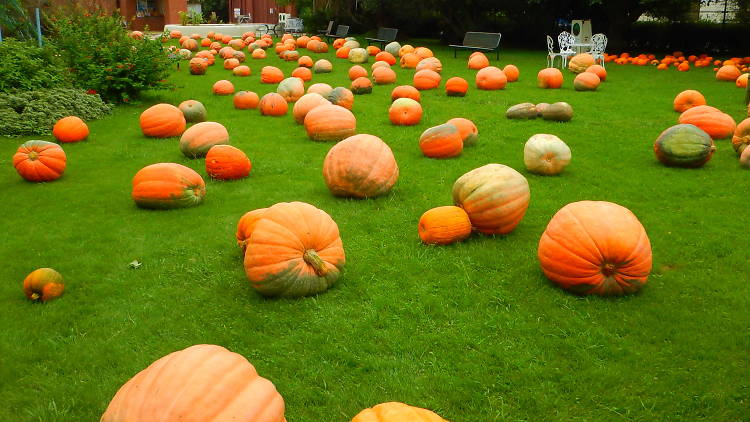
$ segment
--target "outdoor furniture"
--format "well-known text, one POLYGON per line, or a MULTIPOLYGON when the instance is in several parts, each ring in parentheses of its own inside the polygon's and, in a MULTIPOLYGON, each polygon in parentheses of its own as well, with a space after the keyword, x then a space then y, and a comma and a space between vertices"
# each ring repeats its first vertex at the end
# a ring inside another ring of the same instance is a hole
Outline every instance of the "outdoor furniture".
POLYGON ((546 36, 547 40, 548 53, 547 58, 547 67, 553 67, 554 65, 554 60, 556 57, 563 57, 559 54, 554 52, 554 41, 551 36, 548 35, 546 36))
POLYGON ((606 50, 607 41, 607 37, 601 33, 597 33, 592 36, 591 41, 592 45, 590 53, 593 57, 595 62, 600 61, 601 66, 604 67, 604 54, 606 50))
POLYGON ((296 34, 301 34, 304 29, 303 24, 303 20, 298 18, 287 18, 284 24, 284 30, 289 33, 296 34))
POLYGON ((454 59, 458 49, 489 51, 496 51, 496 57, 499 61, 499 45, 501 34, 499 33, 473 32, 466 32, 463 41, 461 45, 450 45, 448 46, 454 49, 454 59))
POLYGON ((324 35, 327 39, 329 42, 331 38, 344 38, 348 35, 349 27, 350 26, 344 25, 338 25, 335 33, 332 34, 330 33, 324 35))
POLYGON ((317 33, 322 35, 329 34, 330 34, 333 29, 334 23, 334 22, 332 19, 330 22, 329 20, 328 27, 325 29, 317 30, 317 33))
POLYGON ((562 68, 566 68, 567 64, 568 57, 572 56, 576 54, 576 50, 573 50, 573 45, 575 42, 575 37, 570 33, 566 31, 562 31, 558 36, 558 44, 560 48, 559 54, 562 59, 562 68))
POLYGON ((365 38, 368 42, 368 46, 373 42, 380 43, 382 49, 385 45, 385 44, 393 41, 397 38, 398 29, 394 28, 386 28, 382 27, 378 29, 378 30, 375 38, 365 38))
POLYGON ((252 18, 251 14, 246 14, 248 15, 239 15, 237 19, 238 19, 237 22, 239 24, 248 23, 252 23, 252 18))

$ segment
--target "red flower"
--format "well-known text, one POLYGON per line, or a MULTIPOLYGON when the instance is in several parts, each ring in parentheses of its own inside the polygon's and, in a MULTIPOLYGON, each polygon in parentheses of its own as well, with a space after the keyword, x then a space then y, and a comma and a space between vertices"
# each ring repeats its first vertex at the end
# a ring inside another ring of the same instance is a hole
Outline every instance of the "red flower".
POLYGON ((97 94, 97 91, 93 89, 89 89, 85 92, 88 94, 93 95, 97 94))

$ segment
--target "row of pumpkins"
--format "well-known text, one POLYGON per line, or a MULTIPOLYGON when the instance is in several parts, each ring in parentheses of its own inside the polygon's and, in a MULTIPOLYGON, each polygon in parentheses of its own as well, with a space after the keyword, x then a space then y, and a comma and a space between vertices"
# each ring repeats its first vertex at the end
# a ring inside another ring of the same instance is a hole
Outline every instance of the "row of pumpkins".
MULTIPOLYGON (((608 63, 613 62, 620 65, 631 64, 641 66, 650 65, 655 66, 660 70, 666 70, 673 67, 680 71, 689 71, 692 65, 697 68, 714 66, 713 70, 717 72, 716 79, 722 81, 735 81, 740 74, 749 71, 750 57, 735 57, 725 60, 714 60, 713 57, 706 54, 685 56, 684 52, 676 51, 671 54, 667 54, 661 59, 657 59, 654 54, 640 54, 636 56, 632 56, 626 52, 619 54, 604 54, 604 62, 608 63), (736 74, 735 78, 731 78, 732 74, 736 74)), ((743 78, 747 82, 747 75, 743 78)))

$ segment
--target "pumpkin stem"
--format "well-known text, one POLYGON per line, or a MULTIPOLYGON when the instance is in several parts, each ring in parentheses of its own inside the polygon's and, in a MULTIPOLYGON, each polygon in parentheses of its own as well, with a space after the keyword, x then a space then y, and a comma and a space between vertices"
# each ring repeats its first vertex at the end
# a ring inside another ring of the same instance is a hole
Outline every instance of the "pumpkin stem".
POLYGON ((325 276, 328 272, 325 262, 323 260, 317 253, 314 249, 307 249, 303 255, 303 258, 306 263, 314 268, 315 271, 318 276, 325 276))
POLYGON ((32 292, 31 299, 34 300, 38 300, 40 297, 39 293, 34 292, 33 294, 32 292))
POLYGON ((32 161, 37 159, 38 158, 38 154, 36 151, 32 151, 28 153, 28 159, 32 161))
POLYGON ((602 269, 602 273, 606 276, 610 276, 616 273, 616 269, 615 265, 610 263, 607 263, 603 265, 602 269))

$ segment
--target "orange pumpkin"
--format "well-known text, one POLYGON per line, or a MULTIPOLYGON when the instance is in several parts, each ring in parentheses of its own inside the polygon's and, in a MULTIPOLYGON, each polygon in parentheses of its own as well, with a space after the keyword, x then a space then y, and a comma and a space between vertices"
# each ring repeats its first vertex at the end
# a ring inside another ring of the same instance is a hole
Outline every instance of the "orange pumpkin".
POLYGON ((391 84, 396 82, 397 76, 395 72, 388 66, 376 67, 378 68, 373 69, 372 74, 373 79, 376 84, 381 85, 387 84, 391 84))
POLYGON ((305 82, 311 81, 312 77, 312 72, 309 68, 303 67, 297 67, 299 68, 295 68, 292 72, 290 76, 298 78, 305 82))
POLYGON ((326 98, 332 92, 333 88, 329 85, 325 83, 316 83, 309 86, 306 93, 317 93, 326 98))
POLYGON ((447 80, 445 86, 447 96, 457 96, 464 97, 468 89, 468 82, 464 79, 460 77, 452 77, 447 80))
POLYGON ((400 57, 400 68, 407 68, 411 69, 415 68, 421 59, 416 54, 408 53, 400 57))
POLYGON ((57 121, 53 128, 52 134, 59 142, 66 143, 78 142, 87 138, 89 134, 89 130, 85 122, 77 116, 67 116, 57 121))
POLYGON ((690 108, 700 105, 706 105, 706 101, 704 96, 698 91, 694 90, 686 90, 679 93, 675 98, 673 102, 673 106, 674 110, 681 113, 685 111, 690 108))
POLYGON ((738 155, 742 154, 747 147, 750 143, 750 118, 746 118, 738 124, 732 138, 732 144, 734 148, 738 155))
POLYGON ((190 168, 176 163, 158 163, 144 167, 136 173, 132 182, 132 198, 139 207, 155 209, 168 209, 188 207, 197 205, 202 202, 206 192, 205 183, 199 174, 190 168))
POLYGON ((280 82, 277 88, 277 92, 288 102, 295 102, 305 93, 304 84, 301 78, 294 77, 289 77, 280 82))
POLYGON ((326 290, 336 282, 345 263, 345 255, 337 225, 327 213, 309 204, 301 202, 277 203, 268 208, 255 226, 248 240, 244 263, 245 270, 253 288, 265 296, 299 297, 317 294, 326 290))
POLYGON ((467 65, 469 69, 478 70, 486 67, 490 65, 488 58, 482 52, 476 52, 480 54, 473 54, 469 57, 467 65))
POLYGON ((736 127, 736 124, 732 117, 711 106, 703 105, 699 105, 688 109, 680 115, 678 122, 682 124, 692 124, 698 127, 710 135, 712 139, 722 139, 733 135, 736 127))
POLYGON ((338 49, 342 47, 346 41, 347 40, 343 38, 339 38, 333 41, 332 47, 335 49, 338 49))
POLYGON ((580 53, 572 57, 568 63, 568 69, 575 73, 581 73, 585 71, 588 67, 595 64, 594 58, 591 54, 587 53, 580 53))
POLYGON ((205 166, 207 174, 213 178, 223 180, 230 180, 243 178, 248 176, 251 170, 252 166, 251 162, 244 152, 237 148, 230 145, 215 145, 209 149, 206 155, 205 166))
POLYGON ((433 412, 429 410, 408 405, 403 403, 393 402, 382 403, 362 411, 353 418, 351 422, 448 422, 433 412))
POLYGON ((420 92, 414 87, 410 85, 401 85, 394 88, 391 94, 391 98, 392 102, 399 98, 409 98, 415 101, 420 102, 421 98, 420 92))
POLYGON ((540 240, 538 248, 538 257, 545 275, 552 281, 564 289, 580 294, 595 294, 603 296, 621 295, 638 291, 646 282, 652 266, 652 253, 649 239, 642 225, 630 210, 614 203, 601 201, 581 201, 568 204, 557 212, 550 221, 540 240))
POLYGON ((381 50, 379 47, 375 46, 367 46, 366 50, 369 56, 376 56, 377 54, 381 52, 381 50))
POLYGON ((225 59, 223 65, 224 69, 231 70, 240 65, 240 61, 235 58, 228 58, 230 59, 225 59))
POLYGON ((600 65, 595 64, 590 66, 586 69, 586 72, 595 73, 599 78, 601 82, 605 82, 607 75, 605 68, 600 65))
POLYGON ((478 89, 487 90, 496 90, 503 89, 507 82, 507 77, 501 69, 493 66, 488 66, 479 70, 476 75, 476 85, 478 89))
POLYGON ((478 140, 478 130, 475 124, 470 120, 463 118, 454 118, 447 121, 447 123, 453 124, 458 130, 460 135, 463 142, 464 147, 468 146, 472 146, 476 144, 478 140))
POLYGON ((23 290, 26 297, 33 301, 37 301, 46 302, 57 298, 63 294, 64 290, 63 276, 55 270, 50 268, 39 268, 27 275, 23 282, 23 290))
POLYGON ((402 57, 407 54, 413 53, 415 49, 414 48, 414 47, 408 44, 406 44, 399 49, 399 57, 402 57))
POLYGON ((428 57, 419 61, 415 69, 417 72, 421 70, 426 69, 439 73, 442 71, 442 64, 438 58, 434 57, 428 57))
POLYGON ((737 78, 735 82, 737 87, 741 88, 746 89, 748 85, 748 78, 750 74, 746 73, 745 73, 743 74, 742 74, 737 78))
POLYGON ((387 63, 391 66, 395 64, 397 60, 396 59, 392 54, 386 51, 382 51, 375 56, 375 61, 383 61, 387 63))
POLYGON ((304 119, 304 125, 309 138, 315 141, 339 141, 355 134, 356 128, 356 118, 349 110, 341 106, 333 105, 322 105, 312 108, 306 115, 304 119))
POLYGON ((30 182, 43 182, 55 180, 61 177, 66 167, 66 155, 63 149, 57 144, 51 142, 38 140, 32 140, 24 143, 17 150, 12 159, 13 166, 21 177, 30 182))
POLYGON ((556 89, 561 87, 563 82, 563 76, 559 69, 555 68, 547 68, 539 71, 537 78, 539 88, 550 89, 556 89))
POLYGON ((516 82, 520 75, 520 71, 515 65, 509 64, 502 69, 504 74, 506 75, 507 81, 508 82, 516 82))
POLYGON ((359 65, 354 65, 349 69, 348 73, 349 79, 353 81, 354 80, 360 77, 368 77, 368 73, 366 69, 359 65))
POLYGON ((276 84, 281 82, 284 78, 283 72, 279 68, 272 66, 264 66, 261 70, 261 83, 272 84, 276 84))
POLYGON ((597 89, 600 83, 600 78, 594 73, 585 71, 580 73, 575 77, 574 82, 574 89, 577 91, 593 91, 597 89))
POLYGON ((366 77, 360 77, 351 82, 351 90, 353 93, 358 95, 363 94, 368 94, 372 92, 372 82, 366 77))
POLYGON ((741 75, 740 71, 735 65, 731 64, 732 65, 724 65, 717 71, 716 76, 717 81, 728 81, 735 82, 737 78, 741 75))
POLYGON ((302 56, 296 61, 298 62, 298 66, 302 67, 311 68, 313 65, 313 61, 311 57, 309 56, 302 56))
POLYGON ((242 249, 243 257, 246 250, 247 243, 256 225, 261 219, 268 208, 262 208, 254 210, 245 213, 238 222, 236 234, 237 244, 242 249))
POLYGON ((460 155, 463 149, 463 141, 459 132, 456 126, 450 123, 447 123, 426 129, 419 138, 419 146, 422 152, 426 157, 433 158, 450 158, 460 155))
POLYGON ((462 208, 454 206, 442 206, 428 210, 422 215, 418 224, 418 233, 423 243, 428 244, 445 245, 464 240, 470 236, 472 230, 471 223, 467 214, 462 208))
POLYGON ((272 92, 264 95, 261 99, 258 107, 260 110, 261 115, 272 116, 284 116, 288 111, 288 104, 283 96, 275 92, 272 92))
POLYGON ((318 106, 332 104, 328 100, 318 93, 307 93, 300 98, 295 104, 293 108, 293 117, 298 124, 303 124, 305 117, 309 111, 318 106))
POLYGON ((266 58, 266 54, 265 50, 261 49, 262 48, 257 48, 252 51, 251 56, 254 59, 264 59, 266 58))
POLYGON ((307 43, 310 41, 310 37, 306 36, 307 35, 303 35, 298 38, 297 39, 295 42, 298 48, 305 48, 307 47, 307 43))
POLYGON ((229 144, 229 135, 227 129, 219 123, 215 122, 200 122, 190 127, 182 134, 179 145, 181 151, 187 158, 196 158, 205 156, 209 149, 214 145, 225 144, 229 144))
POLYGON ((180 109, 170 104, 161 103, 153 106, 145 110, 140 116, 140 126, 144 136, 163 138, 178 136, 182 134, 186 127, 185 117, 180 109))
POLYGON ((409 126, 418 124, 421 120, 423 112, 420 103, 411 98, 402 97, 395 99, 389 109, 389 119, 393 125, 398 125, 409 126))
POLYGON ((244 77, 248 76, 252 73, 249 67, 244 65, 239 65, 241 66, 238 66, 233 69, 233 73, 235 76, 244 77))
POLYGON ((99 422, 148 421, 159 421, 163 422, 225 420, 244 421, 285 422, 283 399, 269 380, 259 376, 255 368, 243 356, 216 345, 195 345, 162 357, 134 376, 117 391, 99 422))
POLYGON ((336 87, 328 94, 327 98, 332 104, 341 106, 349 110, 353 108, 354 97, 353 93, 349 89, 342 87, 336 87))
POLYGON ((421 59, 429 58, 434 56, 433 52, 428 48, 424 47, 418 47, 414 49, 414 54, 418 56, 421 59))
POLYGON ((214 84, 212 89, 214 94, 219 95, 229 95, 234 93, 234 86, 230 81, 226 80, 219 80, 214 84))
POLYGON ((339 58, 343 59, 347 59, 351 50, 349 47, 346 47, 342 46, 336 50, 336 57, 339 58))
POLYGON ((333 195, 343 197, 366 198, 376 197, 389 192, 398 180, 399 172, 398 166, 391 150, 388 145, 376 136, 365 134, 351 136, 334 145, 326 155, 323 166, 323 174, 326 184, 333 195))
POLYGON ((441 79, 440 74, 432 70, 426 69, 417 71, 414 75, 413 80, 413 86, 419 90, 427 90, 436 88, 439 86, 441 79))

